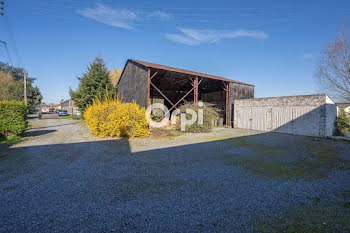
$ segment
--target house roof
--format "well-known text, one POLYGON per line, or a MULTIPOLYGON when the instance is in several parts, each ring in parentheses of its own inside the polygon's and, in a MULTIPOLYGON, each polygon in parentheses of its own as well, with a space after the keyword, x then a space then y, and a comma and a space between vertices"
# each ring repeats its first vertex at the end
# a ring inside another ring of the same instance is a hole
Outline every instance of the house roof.
POLYGON ((350 106, 350 103, 336 103, 336 105, 340 108, 346 108, 350 106))
POLYGON ((255 86, 250 84, 249 84, 233 80, 217 76, 203 73, 191 71, 173 67, 156 64, 142 61, 132 59, 128 59, 128 63, 130 61, 136 63, 137 63, 148 68, 162 69, 163 70, 175 72, 182 73, 190 75, 213 79, 220 80, 228 82, 246 85, 251 86, 255 86))

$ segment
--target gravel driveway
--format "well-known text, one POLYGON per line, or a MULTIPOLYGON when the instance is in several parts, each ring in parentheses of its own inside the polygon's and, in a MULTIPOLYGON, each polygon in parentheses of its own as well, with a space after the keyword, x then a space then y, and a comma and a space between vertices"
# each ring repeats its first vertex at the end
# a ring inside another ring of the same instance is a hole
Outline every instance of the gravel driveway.
MULTIPOLYGON (((349 231, 350 227, 348 222, 349 212, 347 190, 350 194, 350 144, 344 142, 281 134, 267 133, 263 134, 246 130, 226 129, 215 129, 213 133, 201 134, 189 134, 146 139, 117 140, 96 138, 90 134, 82 121, 59 119, 30 120, 32 129, 25 134, 29 139, 22 143, 8 147, 0 144, 0 232, 200 232, 248 232, 282 230, 290 231, 295 225, 294 220, 309 208, 316 208, 321 214, 313 217, 310 221, 317 221, 300 227, 315 227, 321 231, 349 231)), ((297 223, 304 222, 304 217, 297 223)))

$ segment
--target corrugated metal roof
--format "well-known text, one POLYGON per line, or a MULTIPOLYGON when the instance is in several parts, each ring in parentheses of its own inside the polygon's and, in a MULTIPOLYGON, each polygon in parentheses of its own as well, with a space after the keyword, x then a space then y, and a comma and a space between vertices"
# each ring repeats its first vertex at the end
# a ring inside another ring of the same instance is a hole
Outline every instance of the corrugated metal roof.
POLYGON ((191 71, 162 65, 146 62, 132 59, 128 59, 128 61, 131 61, 142 65, 149 68, 161 69, 164 70, 176 72, 183 73, 190 75, 213 79, 240 84, 252 86, 255 86, 250 84, 249 84, 233 80, 217 76, 191 71))

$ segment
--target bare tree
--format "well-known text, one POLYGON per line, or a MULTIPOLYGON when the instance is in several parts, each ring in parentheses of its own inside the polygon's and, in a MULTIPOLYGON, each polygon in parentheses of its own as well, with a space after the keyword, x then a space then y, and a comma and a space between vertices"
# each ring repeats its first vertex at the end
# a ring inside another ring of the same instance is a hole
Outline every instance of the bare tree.
POLYGON ((343 26, 339 33, 338 37, 332 42, 327 45, 323 53, 319 64, 315 76, 322 86, 327 93, 331 95, 335 100, 340 101, 350 101, 350 60, 349 41, 347 35, 343 26))

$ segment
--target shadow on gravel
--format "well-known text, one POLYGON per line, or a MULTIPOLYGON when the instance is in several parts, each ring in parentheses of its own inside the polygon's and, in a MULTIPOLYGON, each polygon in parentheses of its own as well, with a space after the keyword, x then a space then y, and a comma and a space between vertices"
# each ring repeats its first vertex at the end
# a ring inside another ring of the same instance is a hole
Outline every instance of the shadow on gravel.
MULTIPOLYGON (((14 210, 12 205, 3 208, 0 212, 12 214, 6 216, 6 227, 10 222, 14 228, 4 228, 3 230, 21 231, 30 227, 32 222, 37 222, 35 226, 43 226, 52 219, 57 219, 56 211, 67 205, 75 207, 66 209, 70 214, 60 214, 60 222, 52 222, 51 229, 72 229, 76 223, 70 219, 79 219, 88 225, 90 218, 82 219, 80 211, 74 212, 76 206, 86 206, 94 202, 92 216, 105 216, 94 219, 94 226, 103 226, 107 224, 105 232, 111 228, 122 231, 142 231, 146 221, 154 231, 159 222, 157 218, 141 219, 150 216, 157 216, 162 219, 165 227, 184 222, 186 230, 229 231, 233 229, 246 231, 251 229, 246 221, 253 217, 249 208, 255 208, 254 214, 269 212, 268 205, 274 206, 275 199, 266 198, 261 202, 255 201, 262 197, 273 195, 279 198, 285 198, 284 188, 276 180, 295 182, 299 180, 322 180, 334 171, 350 171, 349 160, 350 144, 324 139, 273 133, 254 134, 227 138, 203 138, 206 142, 168 147, 166 141, 148 141, 144 143, 160 148, 133 152, 133 142, 127 139, 98 141, 10 148, 0 155, 0 186, 17 193, 18 198, 23 198, 23 193, 28 196, 25 191, 16 191, 29 182, 34 185, 29 196, 41 197, 40 202, 34 203, 26 202, 14 210), (41 192, 55 192, 55 199, 50 199, 50 195, 45 195, 41 192), (202 227, 188 224, 189 220, 202 223, 202 227), (32 211, 41 215, 20 215, 32 211), (139 217, 127 218, 137 212, 139 217), (158 206, 170 206, 166 211, 158 206), (251 187, 259 186, 259 193, 251 187), (127 212, 117 212, 125 207, 127 212), (177 196, 184 198, 177 203, 177 196), (280 185, 275 189, 271 189, 272 185, 280 185), (245 199, 247 191, 250 197, 245 199), (114 219, 106 223, 105 219, 114 219), (236 229, 237 224, 243 227, 236 229), (140 207, 136 207, 136 203, 140 203, 140 207), (50 202, 50 212, 47 206, 50 202)), ((11 196, 7 195, 2 200, 5 204, 11 196)), ((286 206, 294 204, 287 201, 286 206)), ((339 186, 344 181, 338 180, 339 186)))
MULTIPOLYGON (((65 159, 65 157, 87 159, 91 158, 104 160, 103 159, 108 157, 108 161, 117 161, 123 158, 127 163, 129 158, 135 161, 141 158, 147 159, 144 165, 155 166, 151 168, 158 169, 184 164, 193 163, 198 165, 206 163, 215 163, 224 166, 230 166, 239 168, 256 176, 281 179, 285 180, 292 179, 301 179, 310 180, 326 178, 331 171, 344 170, 350 171, 350 155, 348 152, 350 149, 350 144, 323 138, 317 138, 274 133, 263 133, 259 134, 249 135, 226 138, 204 137, 205 142, 168 147, 166 142, 162 141, 157 145, 157 139, 149 143, 150 147, 159 147, 156 149, 144 149, 144 151, 132 152, 131 146, 128 139, 108 140, 36 146, 9 148, 7 152, 18 156, 24 150, 28 150, 36 154, 36 158, 43 156, 47 158, 47 151, 51 152, 60 153, 59 158, 65 159)), ((26 131, 25 136, 37 136, 54 132, 57 130, 26 131)))
MULTIPOLYGON (((75 123, 70 123, 62 124, 54 125, 41 127, 31 128, 29 129, 37 129, 50 128, 57 127, 61 126, 68 125, 78 124, 80 122, 73 122, 75 123)), ((45 120, 44 118, 43 120, 45 120)))
POLYGON ((38 136, 51 133, 58 131, 56 130, 37 130, 35 131, 27 131, 22 135, 25 137, 29 137, 38 136))

